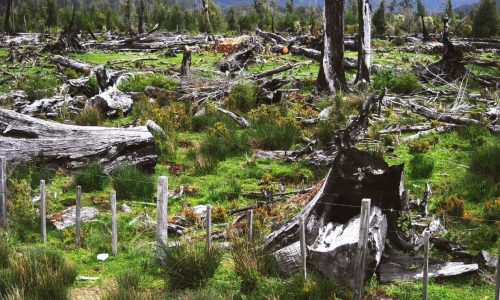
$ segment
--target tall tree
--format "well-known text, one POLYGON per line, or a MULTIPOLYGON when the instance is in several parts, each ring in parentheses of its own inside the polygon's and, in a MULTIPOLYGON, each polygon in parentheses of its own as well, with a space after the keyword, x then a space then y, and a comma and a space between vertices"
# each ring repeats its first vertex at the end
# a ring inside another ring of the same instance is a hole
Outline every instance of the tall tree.
POLYGON ((11 27, 12 21, 11 23, 12 17, 12 6, 13 0, 7 0, 6 7, 4 22, 4 32, 7 34, 12 34, 13 32, 12 25, 11 27))
POLYGON ((144 21, 144 19, 145 5, 144 0, 140 0, 139 3, 139 5, 137 9, 138 21, 138 30, 139 34, 142 34, 144 31, 143 25, 144 21))
POLYGON ((385 9, 385 0, 381 0, 380 4, 378 8, 374 14, 373 17, 372 21, 375 28, 375 32, 380 35, 385 34, 386 30, 385 9))
POLYGON ((425 22, 426 10, 425 6, 422 0, 417 0, 417 18, 420 18, 422 23, 423 39, 424 41, 428 41, 430 40, 428 32, 426 26, 425 22))
POLYGON ((495 0, 481 0, 473 19, 472 28, 472 33, 474 37, 492 37, 496 35, 499 31, 499 18, 497 13, 495 0))
POLYGON ((371 57, 371 8, 368 0, 358 0, 358 14, 359 26, 358 69, 355 81, 356 83, 360 83, 366 85, 370 83, 371 57))
POLYGON ((57 25, 57 9, 55 0, 47 0, 46 3, 46 16, 45 25, 50 28, 51 28, 56 25, 57 25))
POLYGON ((323 23, 324 23, 324 41, 322 62, 320 65, 320 69, 317 80, 317 87, 319 91, 333 93, 347 89, 347 84, 345 76, 345 72, 343 64, 344 60, 344 0, 325 0, 323 23))
POLYGON ((131 0, 126 0, 123 7, 123 24, 126 30, 131 30, 131 26, 132 10, 132 4, 131 0))
POLYGON ((451 18, 453 14, 453 11, 452 0, 444 0, 444 4, 443 2, 444 7, 444 11, 445 15, 449 16, 451 18))
POLYGON ((206 33, 210 35, 212 32, 212 25, 210 20, 209 7, 209 0, 202 0, 204 14, 205 20, 205 27, 206 33))

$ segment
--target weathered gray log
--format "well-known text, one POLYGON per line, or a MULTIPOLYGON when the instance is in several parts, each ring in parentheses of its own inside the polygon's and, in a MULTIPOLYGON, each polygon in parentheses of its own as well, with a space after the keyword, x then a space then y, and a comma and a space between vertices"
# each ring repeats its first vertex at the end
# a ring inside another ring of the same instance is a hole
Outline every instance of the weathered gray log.
POLYGON ((61 115, 63 112, 71 115, 75 115, 81 112, 84 108, 87 102, 87 97, 83 96, 72 97, 69 95, 62 96, 56 96, 49 98, 37 100, 32 103, 27 102, 27 103, 20 102, 15 104, 15 110, 20 113, 36 117, 40 117, 49 118, 53 119, 61 115))
POLYGON ((278 44, 287 45, 290 41, 287 39, 278 34, 269 32, 265 32, 257 28, 256 30, 256 34, 267 40, 271 41, 274 44, 278 44))
POLYGON ((166 138, 167 136, 164 130, 152 120, 148 120, 146 123, 146 126, 149 131, 155 136, 157 136, 161 138, 166 138))
POLYGON ((224 109, 219 107, 216 107, 217 110, 227 115, 240 125, 242 128, 246 128, 250 127, 250 123, 243 117, 238 115, 233 112, 224 109))
POLYGON ((52 62, 60 65, 66 68, 70 68, 79 72, 83 73, 87 75, 91 73, 92 67, 91 65, 74 60, 58 55, 54 55, 52 58, 52 62))
POLYGON ((103 114, 109 117, 116 117, 119 113, 127 114, 131 110, 133 102, 132 96, 128 94, 122 92, 116 87, 121 83, 119 82, 128 76, 121 76, 116 81, 115 85, 109 87, 103 91, 99 94, 91 98, 88 102, 88 106, 96 108, 103 114))
MULTIPOLYGON (((384 283, 422 279, 423 277, 423 273, 422 268, 415 268, 415 265, 422 266, 424 262, 422 257, 407 256, 402 254, 392 253, 385 254, 377 270, 377 275, 380 282, 384 283)), ((462 262, 443 262, 431 259, 429 261, 429 278, 452 277, 477 272, 479 268, 477 264, 465 264, 462 262)))
POLYGON ((481 122, 477 120, 468 118, 455 114, 438 112, 427 107, 419 104, 415 102, 411 102, 410 105, 412 112, 423 116, 431 120, 435 120, 443 122, 455 124, 460 125, 466 125, 475 124, 473 125, 481 124, 481 122))
POLYGON ((286 64, 271 70, 266 71, 252 75, 252 78, 255 79, 259 79, 272 76, 280 73, 285 72, 294 68, 298 66, 300 64, 294 64, 286 63, 286 64))
POLYGON ((87 127, 67 125, 55 122, 42 120, 34 118, 8 110, 0 109, 0 156, 5 155, 9 163, 33 163, 70 169, 77 169, 96 162, 100 163, 103 168, 108 171, 120 164, 133 164, 149 170, 153 169, 156 163, 157 156, 153 137, 146 127, 128 128, 129 129, 102 127, 87 127))
MULTIPOLYGON (((65 209, 66 210, 62 211, 62 212, 47 216, 51 222, 56 228, 58 230, 62 230, 77 224, 76 219, 77 221, 77 210, 76 206, 65 209)), ((98 215, 98 210, 93 207, 81 207, 80 214, 80 221, 87 222, 95 219, 98 215)))

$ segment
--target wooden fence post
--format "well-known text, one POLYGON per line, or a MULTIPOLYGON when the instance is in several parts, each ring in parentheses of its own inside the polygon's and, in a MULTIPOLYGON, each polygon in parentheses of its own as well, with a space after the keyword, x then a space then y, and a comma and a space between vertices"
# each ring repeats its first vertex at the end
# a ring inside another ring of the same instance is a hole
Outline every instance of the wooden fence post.
POLYGON ((300 242, 301 256, 301 268, 303 276, 304 281, 308 280, 307 279, 307 268, 306 270, 307 255, 306 242, 305 231, 304 216, 300 216, 299 221, 300 242))
POLYGON ((496 273, 496 287, 495 300, 500 300, 500 240, 499 238, 498 245, 499 243, 498 255, 496 273))
POLYGON ((428 298, 428 273, 429 253, 429 243, 430 233, 427 229, 423 232, 424 244, 424 255, 423 276, 423 287, 422 298, 423 300, 427 300, 428 298))
POLYGON ((75 221, 75 241, 76 247, 78 250, 81 246, 81 186, 77 186, 76 190, 76 194, 75 221))
POLYGON ((6 157, 1 155, 0 160, 0 227, 4 227, 7 223, 7 182, 6 161, 6 157))
POLYGON ((247 210, 247 225, 248 241, 251 242, 253 241, 253 210, 249 210, 248 212, 247 210))
POLYGON ((110 200, 112 215, 112 253, 113 255, 117 255, 118 249, 118 243, 117 224, 117 220, 116 199, 116 191, 112 189, 110 196, 110 200))
POLYGON ((168 224, 167 220, 168 202, 168 178, 165 176, 158 177, 157 194, 157 254, 162 247, 167 245, 168 239, 168 224))
POLYGON ((206 208, 206 221, 207 229, 206 227, 207 232, 206 243, 206 248, 207 254, 210 254, 211 248, 212 247, 211 230, 212 223, 211 216, 211 209, 212 209, 211 205, 207 205, 206 208))
POLYGON ((371 199, 362 199, 361 207, 360 222, 359 236, 358 247, 358 254, 355 269, 355 295, 354 299, 361 300, 362 298, 364 280, 365 266, 365 262, 367 243, 369 229, 370 207, 371 203, 371 199))
POLYGON ((41 180, 40 183, 40 192, 41 206, 40 210, 41 218, 41 227, 42 243, 46 243, 47 239, 46 226, 46 191, 45 180, 41 180))

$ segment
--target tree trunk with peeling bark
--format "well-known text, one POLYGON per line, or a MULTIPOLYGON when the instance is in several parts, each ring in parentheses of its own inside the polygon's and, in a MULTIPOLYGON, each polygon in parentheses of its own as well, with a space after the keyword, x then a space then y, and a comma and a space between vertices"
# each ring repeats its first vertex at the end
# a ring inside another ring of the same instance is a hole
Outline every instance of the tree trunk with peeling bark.
POLYGON ((359 33, 358 61, 358 69, 356 78, 355 82, 364 84, 368 85, 370 82, 371 56, 371 10, 370 5, 368 0, 358 0, 359 33))
POLYGON ((343 17, 344 11, 344 0, 325 0, 324 17, 324 38, 323 57, 317 81, 317 87, 319 91, 333 93, 347 89, 347 85, 343 63, 344 59, 344 21, 343 17))
POLYGON ((202 0, 204 15, 205 19, 205 23, 206 33, 210 35, 212 32, 212 27, 210 19, 209 10, 209 0, 202 0))
POLYGON ((4 22, 4 32, 7 34, 12 34, 13 32, 11 25, 12 13, 12 4, 13 0, 7 0, 4 22))

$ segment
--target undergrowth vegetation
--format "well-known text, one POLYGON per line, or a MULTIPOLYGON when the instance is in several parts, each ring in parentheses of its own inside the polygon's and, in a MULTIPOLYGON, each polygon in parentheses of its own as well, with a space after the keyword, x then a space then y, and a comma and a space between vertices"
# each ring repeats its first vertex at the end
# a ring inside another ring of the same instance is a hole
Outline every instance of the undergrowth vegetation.
POLYGON ((116 191, 118 197, 131 200, 141 200, 147 202, 154 202, 155 184, 153 176, 144 172, 135 166, 127 166, 123 165, 114 169, 111 175, 113 186, 116 191))
POLYGON ((147 73, 143 74, 139 74, 131 76, 121 81, 118 87, 118 89, 124 92, 145 92, 146 87, 150 86, 165 89, 174 89, 178 87, 179 83, 175 80, 165 76, 161 74, 153 73, 147 73))

